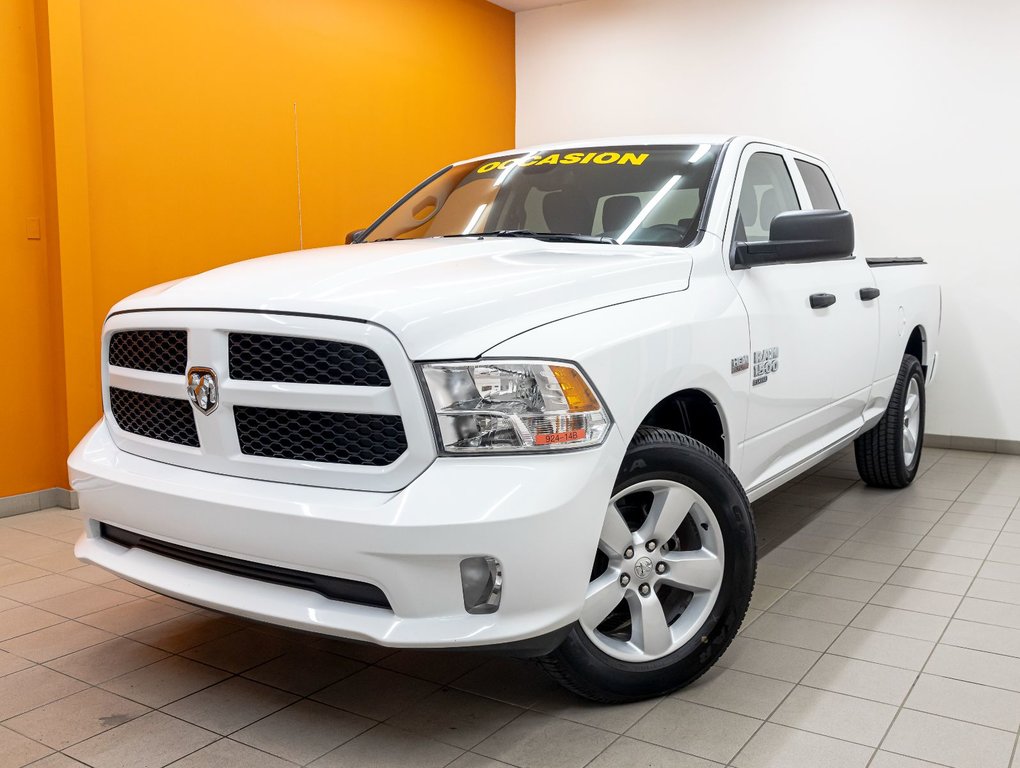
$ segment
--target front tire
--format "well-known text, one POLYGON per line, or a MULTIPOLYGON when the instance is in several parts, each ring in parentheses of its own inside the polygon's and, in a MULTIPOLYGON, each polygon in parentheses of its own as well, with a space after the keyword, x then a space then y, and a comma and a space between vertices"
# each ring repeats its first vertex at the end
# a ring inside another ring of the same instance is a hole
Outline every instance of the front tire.
POLYGON ((908 354, 903 357, 886 412, 878 424, 855 440, 855 458, 859 474, 866 484, 880 488, 899 489, 910 485, 917 473, 923 445, 925 413, 924 371, 916 357, 908 354))
POLYGON ((605 518, 582 614, 560 647, 541 662, 558 682, 577 694, 599 702, 623 702, 663 695, 693 682, 713 665, 736 635, 746 612, 753 588, 756 563, 755 528, 749 504, 737 477, 715 453, 690 437, 667 430, 643 427, 638 431, 625 456, 605 518))

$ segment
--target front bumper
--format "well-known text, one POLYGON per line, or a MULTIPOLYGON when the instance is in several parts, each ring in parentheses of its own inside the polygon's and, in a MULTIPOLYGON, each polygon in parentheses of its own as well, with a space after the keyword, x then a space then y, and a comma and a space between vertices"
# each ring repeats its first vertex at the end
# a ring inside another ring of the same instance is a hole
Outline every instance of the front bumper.
POLYGON ((626 447, 615 427, 602 447, 547 456, 439 458, 405 489, 392 493, 338 490, 226 476, 169 465, 126 453, 115 446, 102 420, 76 448, 67 463, 87 529, 74 549, 77 556, 148 588, 189 602, 267 622, 392 647, 462 647, 514 644, 554 632, 577 619, 585 595, 605 507, 626 447), (193 565, 139 549, 129 549, 100 537, 100 523, 106 523, 166 542, 252 562, 366 582, 378 586, 389 600, 391 610, 331 600, 311 591, 272 584, 193 565), (464 557, 489 554, 502 561, 504 582, 501 607, 491 615, 469 615, 464 608, 459 563, 464 557))

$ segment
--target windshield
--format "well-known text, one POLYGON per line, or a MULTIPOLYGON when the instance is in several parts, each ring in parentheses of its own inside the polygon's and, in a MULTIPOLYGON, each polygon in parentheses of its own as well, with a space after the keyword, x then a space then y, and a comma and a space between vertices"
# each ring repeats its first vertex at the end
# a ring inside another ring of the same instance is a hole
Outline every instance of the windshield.
POLYGON ((683 246, 694 240, 720 146, 703 144, 686 146, 611 146, 518 153, 452 166, 422 184, 367 230, 361 241, 490 235, 593 242, 673 246, 683 246))

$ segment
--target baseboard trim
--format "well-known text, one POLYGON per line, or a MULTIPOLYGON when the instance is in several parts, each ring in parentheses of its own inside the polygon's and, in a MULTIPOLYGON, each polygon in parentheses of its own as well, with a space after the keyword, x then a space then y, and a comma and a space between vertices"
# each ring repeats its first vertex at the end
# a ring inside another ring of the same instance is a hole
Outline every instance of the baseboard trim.
POLYGON ((986 438, 959 436, 953 436, 925 433, 925 446, 935 448, 952 449, 970 451, 1016 455, 1020 455, 1020 440, 1001 440, 986 438))
POLYGON ((56 487, 12 496, 0 497, 0 518, 56 507, 73 510, 78 508, 77 494, 73 491, 63 488, 56 487))

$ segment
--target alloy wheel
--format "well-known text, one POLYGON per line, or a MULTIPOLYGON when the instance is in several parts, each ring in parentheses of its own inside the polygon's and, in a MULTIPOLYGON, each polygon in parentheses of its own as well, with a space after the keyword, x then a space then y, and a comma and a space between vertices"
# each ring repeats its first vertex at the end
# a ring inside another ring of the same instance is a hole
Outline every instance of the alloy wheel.
POLYGON ((909 468, 913 464, 920 434, 920 409, 921 405, 919 385, 916 377, 911 377, 904 405, 903 426, 903 435, 902 439, 903 447, 904 464, 909 468))
POLYGON ((608 505, 590 582, 580 618, 581 627, 592 642, 609 655, 628 662, 644 662, 664 657, 686 644, 705 623, 719 595, 724 573, 724 547, 719 523, 707 502, 695 490, 674 481, 656 480, 634 484, 614 496, 608 505))

